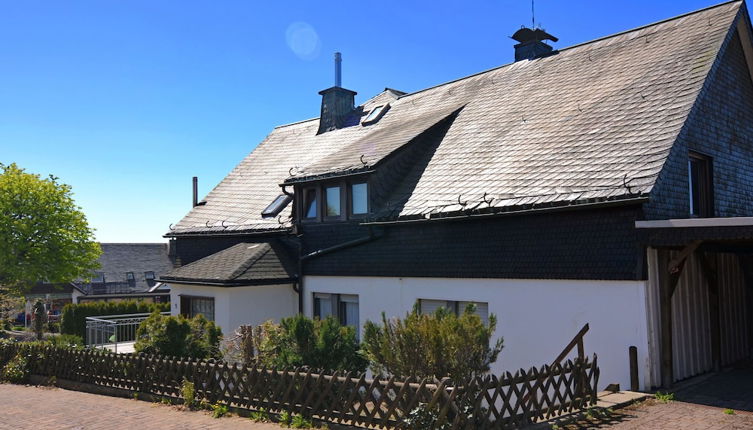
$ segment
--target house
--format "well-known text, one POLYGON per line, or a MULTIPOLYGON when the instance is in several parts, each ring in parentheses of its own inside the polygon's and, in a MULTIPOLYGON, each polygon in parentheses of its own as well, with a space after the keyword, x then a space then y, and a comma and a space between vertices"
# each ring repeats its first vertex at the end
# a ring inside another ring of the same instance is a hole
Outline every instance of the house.
POLYGON ((25 313, 30 316, 34 302, 42 300, 53 319, 60 314, 65 304, 98 301, 145 300, 155 302, 169 302, 170 293, 165 284, 157 281, 159 276, 168 272, 174 267, 167 243, 100 243, 102 253, 98 260, 99 268, 88 280, 82 279, 66 284, 40 283, 34 286, 25 294, 26 302, 25 313))
POLYGON ((556 50, 544 41, 557 39, 540 29, 522 29, 514 34, 516 62, 409 94, 389 88, 356 106, 355 92, 342 87, 337 72, 335 86, 322 91, 321 117, 277 127, 202 200, 167 233, 182 266, 160 278, 171 285, 172 313, 210 315, 228 334, 240 324, 256 324, 301 312, 311 316, 336 315, 343 323, 362 327, 365 321, 406 314, 416 303, 424 313, 442 306, 458 310, 473 301, 483 319, 494 312, 505 347, 493 372, 551 362, 585 323, 591 325, 584 346, 599 356, 602 386, 613 382, 630 387, 629 346, 636 346, 640 388, 663 386, 750 357, 753 340, 753 118, 753 47, 749 15, 745 3, 734 1, 568 48, 556 50))

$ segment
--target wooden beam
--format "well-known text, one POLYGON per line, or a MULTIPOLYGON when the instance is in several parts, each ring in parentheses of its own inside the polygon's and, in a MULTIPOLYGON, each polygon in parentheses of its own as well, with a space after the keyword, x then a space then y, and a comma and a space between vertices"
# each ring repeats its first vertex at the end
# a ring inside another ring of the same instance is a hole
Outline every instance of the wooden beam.
POLYGON ((670 284, 670 274, 668 270, 663 270, 664 267, 668 267, 669 259, 669 250, 660 250, 657 250, 657 257, 659 261, 659 273, 660 307, 660 324, 661 346, 661 380, 662 386, 666 389, 670 389, 674 382, 673 369, 672 330, 672 313, 671 300, 673 289, 670 284))
POLYGON ((716 254, 712 254, 714 258, 710 258, 705 253, 699 252, 697 254, 703 274, 707 281, 709 298, 709 312, 711 335, 712 360, 715 372, 721 370, 721 335, 720 312, 720 303, 716 254))

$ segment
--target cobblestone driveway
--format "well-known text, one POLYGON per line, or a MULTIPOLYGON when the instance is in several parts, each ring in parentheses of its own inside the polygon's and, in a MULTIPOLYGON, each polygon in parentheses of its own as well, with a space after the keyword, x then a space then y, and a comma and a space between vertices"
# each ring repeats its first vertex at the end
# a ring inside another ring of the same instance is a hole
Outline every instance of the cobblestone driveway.
POLYGON ((559 428, 569 430, 592 429, 627 430, 676 430, 732 430, 753 429, 753 413, 736 411, 733 415, 726 414, 725 409, 676 401, 661 403, 654 400, 648 400, 639 404, 622 409, 616 410, 608 416, 585 418, 573 423, 559 423, 559 428))
POLYGON ((253 423, 248 418, 233 417, 213 418, 205 412, 196 412, 182 411, 174 407, 127 399, 104 396, 52 388, 45 388, 0 384, 0 429, 71 430, 107 429, 116 430, 148 430, 152 429, 167 430, 187 429, 262 430, 280 429, 279 425, 253 423))

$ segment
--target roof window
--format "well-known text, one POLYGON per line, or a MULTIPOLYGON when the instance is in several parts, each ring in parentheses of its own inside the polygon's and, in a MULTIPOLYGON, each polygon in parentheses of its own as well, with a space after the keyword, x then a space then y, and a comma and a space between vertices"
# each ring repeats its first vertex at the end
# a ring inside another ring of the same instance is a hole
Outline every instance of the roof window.
POLYGON ((292 199, 290 195, 281 194, 268 206, 264 209, 262 213, 262 217, 272 217, 276 216, 289 204, 292 199))
POLYGON ((373 108, 362 122, 362 125, 367 125, 372 124, 378 121, 386 112, 390 107, 389 103, 384 105, 380 105, 373 108))

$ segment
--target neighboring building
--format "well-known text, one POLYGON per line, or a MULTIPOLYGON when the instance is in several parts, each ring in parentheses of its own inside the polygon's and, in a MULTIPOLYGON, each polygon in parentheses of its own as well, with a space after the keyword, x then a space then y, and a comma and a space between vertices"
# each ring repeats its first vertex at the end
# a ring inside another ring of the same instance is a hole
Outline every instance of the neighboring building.
POLYGON ((211 315, 228 334, 238 325, 289 316, 298 311, 314 316, 336 315, 343 323, 361 327, 365 321, 406 314, 417 302, 424 313, 443 306, 459 310, 473 301, 484 319, 492 312, 499 317, 497 332, 506 344, 494 372, 551 362, 581 327, 589 322, 586 349, 599 355, 602 385, 617 382, 629 387, 628 346, 637 346, 641 387, 661 386, 750 356, 753 345, 753 275, 749 258, 753 249, 753 211, 753 47, 749 15, 743 2, 735 1, 558 51, 543 42, 556 39, 540 30, 522 29, 514 35, 517 62, 410 94, 388 89, 355 107, 354 92, 337 85, 322 92, 321 117, 278 127, 200 202, 169 233, 182 267, 160 278, 171 285, 173 313, 211 315))
POLYGON ((155 302, 168 302, 170 297, 170 291, 164 284, 157 281, 158 277, 168 272, 174 267, 167 243, 100 243, 102 254, 98 260, 100 267, 92 276, 90 280, 81 280, 67 284, 59 285, 41 283, 33 287, 26 295, 26 314, 30 316, 32 304, 39 299, 44 301, 52 317, 59 315, 64 305, 70 303, 79 303, 91 301, 100 301, 145 300, 155 302))

